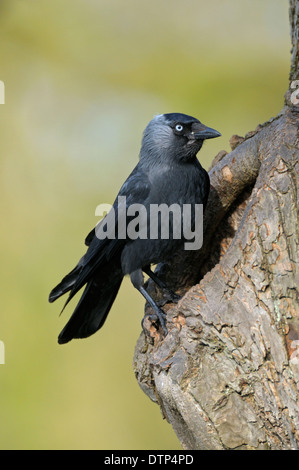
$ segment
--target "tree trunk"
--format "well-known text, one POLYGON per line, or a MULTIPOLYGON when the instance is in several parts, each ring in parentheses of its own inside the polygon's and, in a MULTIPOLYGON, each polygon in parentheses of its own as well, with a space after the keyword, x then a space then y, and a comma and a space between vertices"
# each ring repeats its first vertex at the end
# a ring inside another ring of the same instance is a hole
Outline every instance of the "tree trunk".
MULTIPOLYGON (((149 397, 160 405, 163 415, 173 427, 184 449, 299 449, 299 410, 298 405, 299 357, 299 313, 296 301, 298 256, 297 217, 298 145, 299 90, 298 61, 298 22, 299 4, 297 0, 290 0, 290 17, 292 48, 289 91, 285 94, 285 106, 279 114, 243 137, 232 136, 230 153, 220 152, 215 159, 209 172, 212 186, 204 222, 204 245, 199 252, 181 252, 171 265, 159 265, 156 270, 166 283, 184 295, 179 304, 165 304, 169 332, 165 339, 153 326, 149 326, 150 335, 141 334, 135 350, 134 369, 140 386, 149 397)), ((147 287, 158 301, 159 293, 150 280, 147 287)))

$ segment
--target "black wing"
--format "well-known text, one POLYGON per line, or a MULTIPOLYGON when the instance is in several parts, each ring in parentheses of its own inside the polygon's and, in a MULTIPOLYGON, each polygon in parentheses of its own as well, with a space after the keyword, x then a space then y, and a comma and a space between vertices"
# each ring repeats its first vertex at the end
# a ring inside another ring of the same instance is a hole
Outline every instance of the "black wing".
MULTIPOLYGON (((70 294, 65 304, 64 308, 74 296, 91 278, 96 270, 100 268, 101 264, 105 264, 118 254, 120 254, 123 248, 126 243, 126 239, 118 239, 118 233, 117 216, 119 208, 118 205, 118 197, 122 196, 126 198, 125 202, 126 208, 130 205, 136 203, 140 203, 145 204, 150 192, 150 183, 146 174, 137 165, 121 188, 113 205, 113 209, 115 212, 115 239, 100 239, 96 236, 97 232, 97 226, 87 235, 85 242, 88 248, 85 254, 80 260, 76 267, 51 291, 49 301, 52 302, 70 290, 70 294)), ((100 223, 105 225, 105 220, 108 220, 110 212, 100 223)))

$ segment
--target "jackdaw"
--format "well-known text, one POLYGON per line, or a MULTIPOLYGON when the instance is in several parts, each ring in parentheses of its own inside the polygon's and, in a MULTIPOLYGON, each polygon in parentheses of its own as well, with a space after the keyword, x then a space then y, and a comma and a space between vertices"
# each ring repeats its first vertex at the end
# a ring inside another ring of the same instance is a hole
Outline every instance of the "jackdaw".
MULTIPOLYGON (((64 294, 70 292, 65 306, 84 285, 84 291, 71 317, 57 339, 60 344, 68 342, 74 338, 84 338, 93 334, 102 327, 115 299, 125 275, 129 274, 133 284, 149 303, 155 313, 150 317, 159 324, 167 335, 166 316, 145 289, 143 272, 150 276, 161 289, 168 289, 151 269, 151 265, 170 261, 186 240, 182 233, 180 238, 170 234, 176 220, 169 218, 169 237, 161 237, 161 230, 164 220, 158 219, 158 236, 141 236, 129 237, 127 233, 119 237, 119 215, 125 213, 135 203, 149 211, 151 207, 163 204, 170 208, 173 204, 182 209, 187 205, 192 208, 198 205, 206 206, 210 185, 208 173, 204 170, 196 157, 205 140, 221 136, 219 132, 202 124, 198 119, 181 113, 169 113, 155 116, 149 123, 144 131, 139 159, 138 163, 121 188, 111 210, 96 228, 89 233, 85 241, 88 249, 77 265, 50 293, 49 299, 51 303, 64 294), (109 235, 108 225, 112 223, 114 230, 113 236, 109 235), (107 237, 98 236, 98 229, 102 235, 106 226, 107 237)), ((133 219, 131 214, 125 221, 125 229, 133 219)), ((171 298, 175 300, 178 296, 170 291, 171 298)), ((192 226, 194 230, 194 215, 192 211, 192 226)), ((136 226, 141 231, 141 220, 136 226)), ((150 221, 147 213, 145 222, 150 221)), ((146 234, 150 234, 148 227, 146 234)))

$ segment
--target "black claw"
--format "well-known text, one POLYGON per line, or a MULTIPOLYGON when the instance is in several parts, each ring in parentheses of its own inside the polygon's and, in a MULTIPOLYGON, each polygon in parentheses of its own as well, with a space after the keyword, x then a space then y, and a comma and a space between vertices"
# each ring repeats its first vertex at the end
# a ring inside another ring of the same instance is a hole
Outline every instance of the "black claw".
POLYGON ((151 315, 145 315, 142 320, 141 323, 142 329, 146 336, 150 336, 148 329, 145 327, 144 323, 145 319, 150 318, 151 320, 150 316, 151 318, 151 315))
POLYGON ((148 331, 146 327, 145 329, 144 323, 145 319, 149 319, 152 323, 157 325, 157 330, 158 328, 158 323, 161 326, 165 336, 169 333, 167 329, 165 319, 166 319, 166 315, 162 310, 158 310, 154 313, 150 314, 146 314, 142 320, 141 325, 145 333, 148 334, 148 331))
POLYGON ((149 294, 146 290, 144 286, 144 281, 142 272, 141 268, 131 273, 131 280, 135 288, 137 288, 147 301, 151 307, 154 313, 155 323, 159 322, 166 336, 168 332, 166 326, 166 315, 159 307, 153 298, 149 294))
POLYGON ((165 319, 166 321, 166 314, 160 309, 156 312, 159 319, 159 321, 165 335, 165 337, 168 333, 168 331, 167 329, 165 319))
POLYGON ((176 303, 180 300, 181 300, 182 297, 179 295, 170 290, 169 293, 169 297, 172 302, 176 303))
POLYGON ((147 266, 143 268, 143 270, 159 287, 163 292, 163 297, 170 301, 176 303, 182 298, 171 290, 166 285, 159 277, 156 273, 152 272, 149 266, 147 266))

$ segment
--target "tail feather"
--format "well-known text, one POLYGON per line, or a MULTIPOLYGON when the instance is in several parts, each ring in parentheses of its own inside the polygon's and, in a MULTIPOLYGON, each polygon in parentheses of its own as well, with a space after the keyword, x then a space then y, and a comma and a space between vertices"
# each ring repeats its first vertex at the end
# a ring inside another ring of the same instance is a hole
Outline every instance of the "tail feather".
POLYGON ((84 338, 93 334, 102 327, 111 308, 122 282, 123 275, 120 269, 111 269, 111 264, 107 270, 102 268, 96 272, 91 280, 87 284, 76 308, 70 319, 59 335, 58 340, 59 344, 64 344, 75 338, 84 338))
POLYGON ((61 296, 63 295, 72 289, 76 282, 76 281, 81 269, 81 267, 77 265, 70 273, 65 276, 62 280, 50 293, 49 298, 49 302, 53 302, 61 296))

